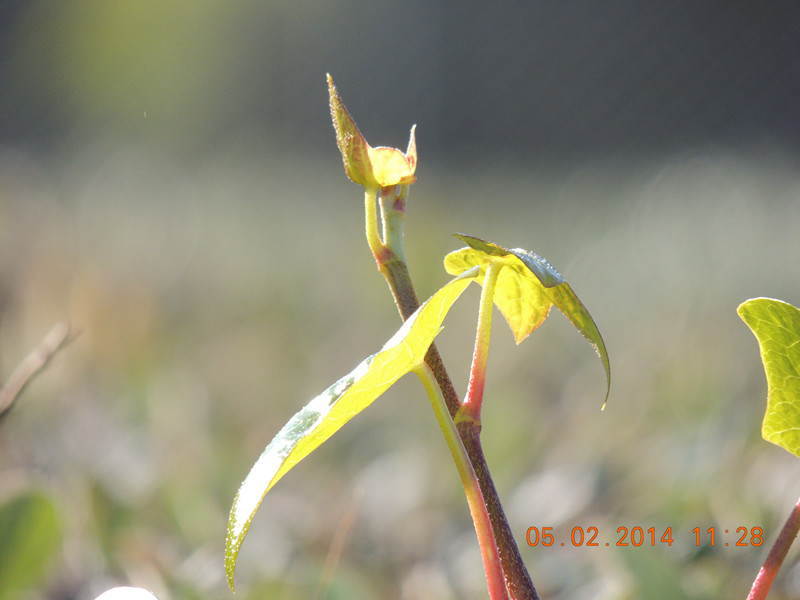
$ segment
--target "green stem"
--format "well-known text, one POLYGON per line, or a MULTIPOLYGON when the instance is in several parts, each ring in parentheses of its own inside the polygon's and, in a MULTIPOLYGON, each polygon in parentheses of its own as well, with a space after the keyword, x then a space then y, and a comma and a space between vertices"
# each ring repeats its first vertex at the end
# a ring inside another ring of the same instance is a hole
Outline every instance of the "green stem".
MULTIPOLYGON (((477 429, 471 426, 458 428, 464 446, 471 462, 479 483, 495 536, 507 589, 512 600, 540 600, 520 553, 490 474, 482 449, 477 429)), ((384 260, 378 260, 379 253, 373 250, 379 269, 387 281, 402 319, 406 321, 420 305, 405 261, 394 256, 384 260)), ((460 408, 460 400, 436 347, 433 343, 425 356, 425 362, 430 368, 444 397, 450 416, 455 418, 460 408)), ((392 229, 401 241, 404 218, 393 214, 399 208, 393 203, 381 201, 383 222, 392 221, 398 226, 392 229)), ((367 205, 367 222, 371 218, 367 205)), ((382 250, 385 254, 389 250, 383 246, 382 250)), ((374 214, 375 202, 371 206, 374 214)), ((400 212, 405 212, 405 205, 400 212)))
POLYGON ((400 262, 406 263, 404 239, 405 209, 409 191, 409 185, 382 188, 380 197, 381 211, 383 226, 383 240, 385 245, 400 262))
MULTIPOLYGON (((375 197, 376 191, 367 191, 365 195, 366 230, 367 240, 379 270, 389 284, 397 306, 402 307, 401 314, 403 321, 407 320, 420 304, 413 287, 401 285, 395 287, 394 282, 411 281, 405 258, 404 242, 405 202, 408 195, 408 186, 394 186, 380 190, 381 210, 381 219, 383 223, 383 239, 379 237, 375 197)), ((453 415, 458 408, 457 403, 450 409, 453 415)))
POLYGON ((494 293, 498 276, 503 264, 499 261, 491 260, 486 268, 479 306, 479 312, 475 343, 466 396, 457 416, 456 421, 470 420, 480 427, 482 402, 484 390, 490 339, 494 293))
POLYGON ((765 600, 775 578, 790 548, 800 529, 800 500, 798 500, 768 555, 754 582, 747 600, 765 600))
POLYGON ((378 190, 365 189, 365 222, 366 236, 369 247, 377 261, 383 246, 378 230, 376 204, 375 196, 378 190))
POLYGON ((448 410, 441 390, 433 373, 427 365, 421 363, 414 371, 421 380, 429 396, 437 419, 457 467, 465 493, 476 532, 480 548, 491 600, 508 600, 502 568, 489 515, 486 508, 482 492, 471 462, 448 410))

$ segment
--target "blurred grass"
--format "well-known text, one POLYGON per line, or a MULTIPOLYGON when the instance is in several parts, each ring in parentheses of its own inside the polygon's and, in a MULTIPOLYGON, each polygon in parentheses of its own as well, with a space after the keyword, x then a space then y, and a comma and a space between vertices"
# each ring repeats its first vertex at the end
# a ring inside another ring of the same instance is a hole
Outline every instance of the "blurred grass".
MULTIPOLYGON (((734 311, 745 298, 764 295, 800 303, 797 155, 766 142, 730 147, 699 144, 682 150, 557 162, 530 158, 509 147, 514 160, 477 150, 482 162, 436 162, 427 153, 442 134, 431 117, 457 117, 450 106, 424 110, 385 88, 403 74, 423 89, 441 75, 422 47, 385 40, 388 9, 289 4, 148 2, 112 5, 91 0, 26 6, 0 43, 4 126, 18 135, 0 137, 0 376, 5 377, 55 323, 67 318, 80 334, 30 386, 0 425, 0 511, 29 496, 53 503, 61 544, 17 598, 41 599, 91 598, 114 584, 149 587, 162 600, 228 597, 222 562, 226 519, 235 490, 262 449, 295 410, 384 344, 400 323, 364 242, 361 192, 344 178, 325 107, 324 72, 330 69, 372 144, 404 144, 410 122, 386 119, 383 107, 420 120, 420 162, 408 209, 408 261, 423 298, 446 281, 441 258, 460 245, 449 233, 458 231, 542 254, 563 274, 595 318, 608 346, 612 365, 612 396, 601 414, 603 368, 584 341, 558 313, 517 349, 498 315, 489 365, 484 433, 486 454, 520 544, 529 526, 553 527, 560 541, 574 528, 596 526, 608 548, 522 548, 542 597, 558 600, 744 597, 767 549, 696 545, 692 529, 762 527, 768 544, 800 494, 795 459, 759 439, 766 387, 755 342, 734 311), (617 527, 673 528, 674 546, 615 549, 617 527), (318 118, 297 120, 311 101, 319 103, 318 118), (398 139, 373 139, 376 121, 398 139), (353 41, 352 19, 370 36, 353 41)), ((473 529, 451 459, 419 384, 408 377, 292 472, 267 497, 239 556, 238 597, 312 598, 325 580, 327 555, 342 520, 356 515, 326 597, 442 600, 487 596, 473 529)), ((437 342, 460 391, 465 390, 478 294, 475 288, 453 309, 437 342)), ((800 596, 800 569, 794 549, 771 596, 777 600, 800 596)), ((420 39, 450 47, 438 17, 420 39)), ((496 33, 472 44, 502 48, 496 33)))
MULTIPOLYGON (((31 386, 0 428, 0 488, 5 502, 18 490, 44 487, 54 501, 64 530, 63 550, 31 597, 88 597, 113 581, 145 586, 168 598, 227 597, 221 563, 227 511, 238 484, 267 441, 302 404, 386 341, 399 323, 363 241, 360 193, 343 178, 332 142, 330 161, 306 166, 296 157, 225 153, 189 172, 133 148, 82 154, 46 164, 12 151, 2 155, 2 365, 7 372, 57 319, 68 318, 81 334, 31 386)), ((499 319, 490 360, 484 434, 487 455, 519 540, 530 526, 552 526, 561 540, 576 526, 597 526, 610 548, 522 549, 545 598, 657 598, 671 594, 648 582, 663 580, 692 599, 744 595, 765 549, 696 547, 691 529, 762 526, 769 541, 797 496, 797 464, 758 437, 766 390, 755 344, 734 313, 738 301, 764 293, 797 302, 800 290, 791 269, 798 254, 794 197, 800 181, 786 156, 766 164, 757 156, 679 156, 631 170, 610 168, 541 173, 447 172, 428 167, 412 192, 408 223, 409 261, 422 295, 446 281, 440 258, 459 245, 447 232, 459 230, 540 252, 560 269, 595 316, 612 355, 613 390, 607 411, 601 413, 603 370, 588 346, 558 313, 518 349, 499 319), (673 547, 613 549, 617 526, 673 527, 673 547)), ((245 597, 311 598, 338 525, 350 509, 357 513, 328 597, 479 598, 485 595, 479 557, 455 473, 420 386, 409 378, 390 392, 283 480, 268 496, 240 555, 239 586, 245 597)), ((450 316, 438 343, 462 389, 471 349, 477 289, 450 316)), ((791 556, 776 597, 792 597, 796 579, 791 556)))

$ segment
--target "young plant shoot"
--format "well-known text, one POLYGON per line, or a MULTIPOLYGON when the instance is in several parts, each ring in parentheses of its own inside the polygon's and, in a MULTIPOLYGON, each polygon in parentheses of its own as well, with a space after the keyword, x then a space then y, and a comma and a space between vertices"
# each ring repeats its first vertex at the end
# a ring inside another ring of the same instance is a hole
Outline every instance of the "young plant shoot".
POLYGON ((348 178, 364 188, 366 237, 380 273, 385 277, 404 324, 379 352, 365 359, 351 372, 308 403, 283 428, 267 446, 243 482, 235 498, 229 518, 225 560, 228 583, 233 590, 235 566, 240 546, 266 493, 287 472, 377 398, 403 375, 412 371, 420 378, 455 462, 475 527, 491 600, 538 600, 538 595, 520 555, 484 457, 480 442, 481 414, 494 304, 502 312, 518 344, 543 322, 555 305, 587 339, 601 359, 606 376, 606 401, 610 387, 610 366, 605 346, 594 321, 562 276, 540 256, 526 250, 504 248, 471 236, 457 235, 468 246, 447 255, 444 268, 454 277, 420 306, 408 269, 404 243, 405 216, 410 187, 416 180, 417 150, 413 126, 407 150, 370 146, 340 99, 332 78, 328 76, 330 106, 337 142, 348 178), (473 280, 482 286, 475 347, 466 395, 461 403, 433 342, 450 307, 473 280))

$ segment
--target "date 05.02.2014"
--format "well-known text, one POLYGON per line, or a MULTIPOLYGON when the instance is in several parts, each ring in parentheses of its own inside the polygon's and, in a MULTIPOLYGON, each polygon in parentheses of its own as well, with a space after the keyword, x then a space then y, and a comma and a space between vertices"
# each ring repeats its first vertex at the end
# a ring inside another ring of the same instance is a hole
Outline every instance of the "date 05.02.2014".
MULTIPOLYGON (((654 527, 645 528, 638 526, 629 528, 622 526, 617 528, 614 541, 602 541, 598 527, 593 526, 585 527, 572 527, 569 537, 564 541, 557 541, 552 527, 529 527, 526 534, 526 539, 529 546, 568 546, 581 547, 618 546, 622 547, 629 546, 637 547, 662 545, 671 546, 674 542, 672 527, 658 530, 654 527)), ((741 525, 733 530, 711 527, 703 530, 699 527, 692 528, 693 540, 696 546, 713 546, 717 545, 745 547, 760 547, 763 543, 763 529, 759 527, 748 528, 741 525)))

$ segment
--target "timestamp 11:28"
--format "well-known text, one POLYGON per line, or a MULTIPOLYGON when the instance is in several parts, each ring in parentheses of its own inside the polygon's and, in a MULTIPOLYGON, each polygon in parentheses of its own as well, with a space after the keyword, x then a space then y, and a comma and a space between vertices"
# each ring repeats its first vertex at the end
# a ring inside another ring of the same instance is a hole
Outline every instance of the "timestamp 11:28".
MULTIPOLYGON (((763 529, 760 527, 753 527, 749 529, 743 526, 735 528, 736 540, 720 542, 727 546, 731 545, 738 546, 753 546, 757 547, 763 545, 763 529)), ((704 536, 707 544, 711 546, 717 545, 717 532, 715 527, 710 527, 703 533, 699 527, 695 527, 692 531, 695 535, 695 541, 697 546, 701 546, 701 536, 704 536)), ((722 532, 727 535, 731 533, 727 528, 722 532)))

